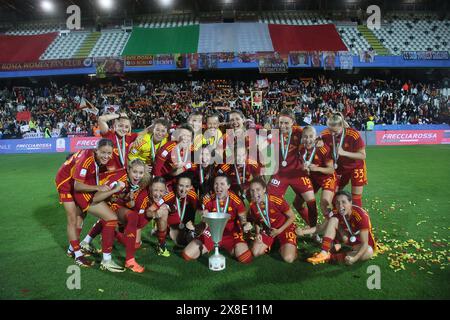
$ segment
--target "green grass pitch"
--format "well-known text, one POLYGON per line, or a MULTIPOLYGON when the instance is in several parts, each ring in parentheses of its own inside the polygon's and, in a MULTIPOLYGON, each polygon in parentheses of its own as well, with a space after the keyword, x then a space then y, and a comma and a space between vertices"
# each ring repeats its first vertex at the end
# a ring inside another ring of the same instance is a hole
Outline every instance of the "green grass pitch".
MULTIPOLYGON (((0 299, 406 299, 423 299, 450 298, 449 250, 450 210, 450 146, 407 146, 403 147, 367 147, 367 162, 369 183, 364 192, 364 206, 368 209, 375 232, 375 237, 389 249, 372 260, 349 267, 344 265, 309 265, 304 259, 317 249, 308 239, 299 240, 300 259, 292 264, 283 263, 277 252, 255 259, 251 265, 242 265, 227 256, 227 270, 217 273, 208 270, 206 255, 198 261, 185 262, 177 250, 168 258, 156 256, 154 249, 156 238, 149 236, 149 225, 145 230, 143 249, 137 250, 137 260, 147 267, 144 274, 135 274, 129 271, 118 274, 100 271, 98 262, 92 269, 81 269, 81 290, 68 290, 65 283, 69 275, 66 271, 73 261, 64 255, 67 244, 64 212, 58 201, 53 181, 58 168, 65 158, 65 154, 11 155, 0 155, 1 178, 0 183, 0 299), (368 290, 367 285, 367 267, 375 264, 381 269, 381 289, 368 290)), ((117 261, 123 263, 125 249, 117 243, 113 255, 117 261)), ((95 219, 89 216, 85 223, 82 236, 86 234, 95 219)), ((293 200, 293 193, 289 189, 286 199, 293 200)))

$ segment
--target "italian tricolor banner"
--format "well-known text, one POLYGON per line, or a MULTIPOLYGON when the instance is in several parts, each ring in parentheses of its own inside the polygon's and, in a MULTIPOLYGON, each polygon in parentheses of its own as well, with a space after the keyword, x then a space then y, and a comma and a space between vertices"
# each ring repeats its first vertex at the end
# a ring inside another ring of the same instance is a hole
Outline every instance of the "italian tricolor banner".
POLYGON ((122 53, 123 56, 136 56, 158 54, 168 54, 179 53, 183 54, 196 53, 237 52, 271 52, 288 53, 294 51, 348 51, 333 24, 307 26, 267 24, 263 23, 213 23, 190 26, 166 28, 134 28, 127 44, 122 53))

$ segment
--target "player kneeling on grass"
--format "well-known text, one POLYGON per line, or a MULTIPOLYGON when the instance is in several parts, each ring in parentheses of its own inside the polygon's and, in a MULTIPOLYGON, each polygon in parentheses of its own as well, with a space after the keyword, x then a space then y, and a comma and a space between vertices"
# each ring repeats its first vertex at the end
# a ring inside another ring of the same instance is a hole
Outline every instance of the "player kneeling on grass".
POLYGON ((171 239, 179 246, 185 246, 193 239, 195 216, 198 206, 198 198, 196 193, 193 188, 190 174, 182 174, 177 177, 176 182, 175 191, 172 191, 167 194, 155 204, 158 208, 164 205, 168 206, 168 214, 164 214, 156 220, 158 229, 157 233, 159 244, 157 250, 157 254, 167 257, 170 256, 170 252, 166 249, 166 237, 168 232, 171 239))
POLYGON ((342 243, 350 246, 352 251, 345 253, 335 255, 334 260, 344 260, 346 264, 351 265, 358 261, 364 261, 370 259, 373 255, 376 247, 369 216, 362 208, 352 204, 352 198, 350 193, 346 191, 337 191, 335 199, 337 209, 333 211, 333 215, 320 226, 303 230, 297 230, 297 234, 300 236, 317 232, 323 232, 322 248, 321 252, 315 254, 306 260, 313 264, 323 263, 329 261, 332 257, 330 250, 337 236, 341 237, 342 243))
MULTIPOLYGON (((231 182, 229 176, 218 174, 214 180, 214 194, 209 198, 204 198, 205 206, 204 214, 209 212, 228 213, 230 217, 226 224, 222 239, 218 246, 225 248, 232 256, 237 257, 237 260, 243 263, 250 263, 252 260, 252 254, 244 238, 242 228, 246 233, 251 229, 251 225, 247 222, 246 209, 243 202, 237 195, 230 191, 231 182)), ((202 254, 206 254, 213 249, 214 245, 209 229, 207 227, 196 239, 192 240, 182 252, 183 258, 188 261, 199 258, 202 254)))
MULTIPOLYGON (((125 245, 126 252, 125 267, 135 272, 141 273, 145 269, 135 261, 136 242, 136 234, 139 223, 148 205, 148 196, 147 187, 149 180, 149 176, 145 172, 145 164, 141 159, 136 159, 128 163, 128 170, 122 169, 108 175, 101 183, 112 187, 118 184, 121 188, 118 192, 112 193, 117 189, 115 188, 110 191, 97 192, 94 197, 93 204, 109 199, 108 202, 111 208, 117 215, 120 224, 125 226, 124 232, 116 234, 119 241, 125 245)), ((98 220, 81 244, 82 247, 85 251, 96 252, 91 243, 93 238, 100 233, 103 227, 101 221, 98 220)))
POLYGON ((295 214, 284 199, 271 195, 266 192, 267 189, 265 181, 260 176, 252 180, 250 184, 250 192, 252 201, 250 204, 250 217, 255 223, 256 237, 251 248, 252 254, 256 257, 264 254, 270 250, 274 241, 278 239, 280 246, 280 253, 285 262, 291 263, 297 258, 297 237, 295 231, 295 214))

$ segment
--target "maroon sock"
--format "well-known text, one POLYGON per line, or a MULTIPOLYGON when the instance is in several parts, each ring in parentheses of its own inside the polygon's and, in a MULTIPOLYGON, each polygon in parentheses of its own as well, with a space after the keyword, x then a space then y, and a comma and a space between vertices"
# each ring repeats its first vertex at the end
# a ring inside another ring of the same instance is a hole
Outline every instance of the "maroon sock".
POLYGON ((73 240, 69 241, 71 246, 72 246, 74 252, 77 251, 81 250, 80 249, 80 247, 79 240, 73 240))
POLYGON ((102 234, 102 252, 105 253, 111 253, 114 241, 114 237, 115 229, 118 223, 118 220, 114 220, 106 221, 102 220, 103 225, 102 234))
POLYGON ((321 249, 328 252, 328 250, 329 252, 332 246, 333 240, 333 239, 326 237, 324 237, 322 241, 322 247, 321 249))
POLYGON ((148 223, 149 221, 144 214, 139 214, 138 219, 137 229, 141 229, 145 227, 148 223))
POLYGON ((336 253, 332 253, 330 258, 330 262, 344 262, 346 255, 347 254, 343 252, 340 252, 336 253))
POLYGON ((77 228, 77 235, 78 239, 80 239, 81 231, 82 233, 82 228, 77 228))
POLYGON ((301 202, 297 200, 297 195, 293 203, 294 208, 295 208, 300 215, 303 220, 309 225, 308 214, 308 209, 304 207, 303 206, 301 202))
POLYGON ((308 219, 309 223, 308 223, 310 227, 313 227, 317 225, 317 221, 318 215, 317 210, 316 203, 315 199, 307 202, 308 212, 308 219))
POLYGON ((90 230, 88 234, 93 239, 102 232, 103 226, 102 220, 98 220, 93 226, 90 230))
POLYGON ((115 239, 120 243, 125 246, 125 238, 124 233, 123 233, 116 231, 115 232, 115 239))
POLYGON ((161 246, 164 245, 165 245, 166 239, 167 231, 162 231, 158 230, 157 235, 158 241, 161 246))
POLYGON ((306 224, 310 225, 309 220, 309 213, 308 208, 304 207, 302 207, 299 212, 301 217, 306 223, 306 224))
POLYGON ((136 239, 136 235, 138 220, 139 220, 138 213, 134 211, 129 211, 127 214, 127 221, 125 230, 124 230, 126 254, 126 261, 135 257, 136 246, 135 245, 136 239))

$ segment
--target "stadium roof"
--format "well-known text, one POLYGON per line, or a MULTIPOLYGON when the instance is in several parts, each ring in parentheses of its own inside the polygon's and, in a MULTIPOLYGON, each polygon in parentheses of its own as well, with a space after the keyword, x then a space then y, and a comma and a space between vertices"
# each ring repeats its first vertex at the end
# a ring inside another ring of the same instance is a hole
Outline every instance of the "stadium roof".
POLYGON ((110 0, 114 7, 110 10, 102 10, 98 4, 98 0, 46 0, 53 2, 55 7, 54 13, 45 12, 41 7, 41 0, 0 0, 0 23, 13 22, 22 22, 39 19, 63 19, 67 16, 65 10, 68 6, 75 4, 80 6, 82 14, 82 19, 94 19, 98 17, 107 17, 111 19, 131 19, 137 16, 149 14, 162 13, 192 12, 198 15, 203 12, 219 12, 224 18, 233 16, 237 11, 252 12, 257 12, 275 10, 313 10, 328 11, 343 10, 350 15, 352 10, 363 9, 370 5, 375 4, 379 5, 382 10, 437 10, 441 12, 448 12, 449 5, 447 0, 368 0, 280 0, 276 1, 258 0, 173 0, 173 4, 167 7, 161 6, 160 0, 110 0))

